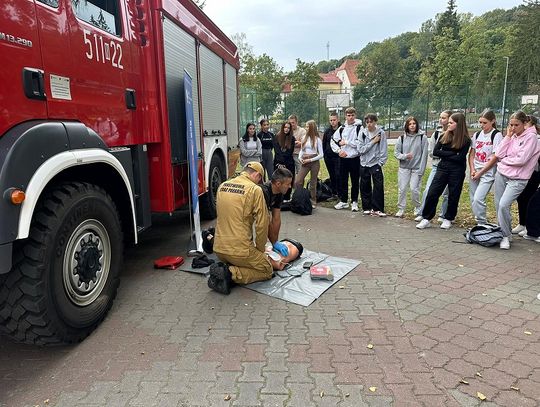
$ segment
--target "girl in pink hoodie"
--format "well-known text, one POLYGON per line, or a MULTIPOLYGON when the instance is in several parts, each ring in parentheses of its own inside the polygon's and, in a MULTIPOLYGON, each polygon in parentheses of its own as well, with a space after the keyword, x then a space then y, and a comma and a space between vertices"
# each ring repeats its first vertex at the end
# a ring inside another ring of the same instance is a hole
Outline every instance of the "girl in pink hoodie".
POLYGON ((525 187, 534 170, 540 155, 540 145, 538 141, 535 127, 524 128, 528 117, 521 111, 517 111, 510 117, 507 134, 501 142, 495 155, 499 159, 495 181, 495 199, 498 221, 504 236, 500 244, 500 249, 510 249, 510 244, 512 219, 510 209, 512 203, 518 197, 525 187))

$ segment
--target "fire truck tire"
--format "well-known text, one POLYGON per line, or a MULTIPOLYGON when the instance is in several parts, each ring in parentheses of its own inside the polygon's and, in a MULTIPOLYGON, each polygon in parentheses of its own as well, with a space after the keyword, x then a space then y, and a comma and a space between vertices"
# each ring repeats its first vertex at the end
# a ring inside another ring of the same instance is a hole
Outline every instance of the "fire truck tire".
POLYGON ((104 318, 113 303, 119 283, 119 273, 123 259, 123 235, 118 212, 112 199, 102 188, 88 183, 65 182, 48 191, 37 207, 32 222, 29 238, 19 243, 14 253, 14 266, 10 272, 0 277, 0 331, 17 341, 42 345, 80 342, 92 332, 104 318))
POLYGON ((208 181, 208 190, 205 194, 201 196, 200 206, 201 210, 201 218, 205 220, 210 220, 215 219, 217 215, 216 204, 217 191, 221 183, 225 181, 225 173, 224 164, 218 155, 214 155, 211 160, 208 181))

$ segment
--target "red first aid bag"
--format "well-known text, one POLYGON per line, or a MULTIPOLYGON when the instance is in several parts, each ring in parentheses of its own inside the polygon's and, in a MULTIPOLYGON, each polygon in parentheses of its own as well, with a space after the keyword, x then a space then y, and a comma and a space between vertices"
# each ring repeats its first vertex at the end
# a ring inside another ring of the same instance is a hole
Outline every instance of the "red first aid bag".
POLYGON ((169 269, 173 270, 177 268, 183 264, 184 262, 184 258, 180 256, 166 256, 158 259, 154 261, 154 268, 161 269, 169 269))
POLYGON ((324 280, 333 281, 334 277, 332 272, 330 266, 326 266, 322 265, 324 266, 312 266, 310 269, 310 275, 312 280, 324 280))

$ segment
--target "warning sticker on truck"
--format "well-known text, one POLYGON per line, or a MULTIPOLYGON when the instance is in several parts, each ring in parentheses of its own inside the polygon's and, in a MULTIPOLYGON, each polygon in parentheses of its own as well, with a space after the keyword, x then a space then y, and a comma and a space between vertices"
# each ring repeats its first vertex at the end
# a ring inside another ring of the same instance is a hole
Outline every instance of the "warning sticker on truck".
POLYGON ((54 75, 50 74, 50 80, 51 94, 52 98, 66 100, 72 100, 70 86, 70 78, 61 76, 54 75))

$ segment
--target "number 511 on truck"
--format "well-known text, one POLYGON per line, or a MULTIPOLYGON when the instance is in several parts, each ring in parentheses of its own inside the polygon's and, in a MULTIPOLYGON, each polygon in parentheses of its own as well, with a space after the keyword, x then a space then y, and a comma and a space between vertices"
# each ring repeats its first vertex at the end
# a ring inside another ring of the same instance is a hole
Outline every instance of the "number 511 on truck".
POLYGON ((0 4, 0 178, 0 332, 18 341, 36 344, 72 343, 84 339, 103 319, 111 306, 117 291, 124 244, 136 243, 139 234, 150 226, 152 212, 170 213, 187 204, 189 199, 185 106, 183 84, 184 70, 193 80, 192 94, 198 157, 197 162, 201 215, 209 219, 216 216, 215 200, 217 188, 238 161, 238 54, 234 43, 190 0, 3 0, 0 4))

